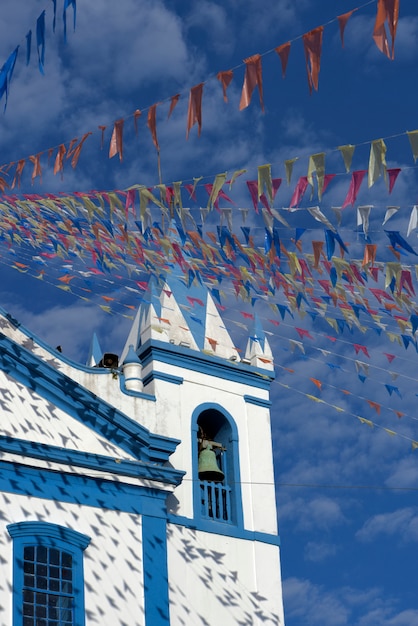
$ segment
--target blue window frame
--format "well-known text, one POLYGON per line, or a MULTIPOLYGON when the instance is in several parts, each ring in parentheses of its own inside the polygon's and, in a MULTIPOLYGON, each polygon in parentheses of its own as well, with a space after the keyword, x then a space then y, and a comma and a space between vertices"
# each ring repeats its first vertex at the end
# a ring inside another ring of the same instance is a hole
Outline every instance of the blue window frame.
POLYGON ((68 528, 49 523, 28 521, 9 525, 7 529, 13 540, 13 626, 85 626, 84 602, 83 552, 90 542, 90 537, 68 528))

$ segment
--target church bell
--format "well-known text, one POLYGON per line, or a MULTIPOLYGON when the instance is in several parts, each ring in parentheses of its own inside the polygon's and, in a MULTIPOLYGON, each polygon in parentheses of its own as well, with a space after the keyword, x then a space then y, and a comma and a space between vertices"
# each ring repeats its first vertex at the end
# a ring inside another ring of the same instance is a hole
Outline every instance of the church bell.
POLYGON ((224 477, 224 473, 220 469, 218 465, 215 453, 210 445, 206 446, 208 447, 202 449, 199 454, 198 463, 198 475, 200 480, 208 481, 213 482, 219 482, 223 481, 224 477))

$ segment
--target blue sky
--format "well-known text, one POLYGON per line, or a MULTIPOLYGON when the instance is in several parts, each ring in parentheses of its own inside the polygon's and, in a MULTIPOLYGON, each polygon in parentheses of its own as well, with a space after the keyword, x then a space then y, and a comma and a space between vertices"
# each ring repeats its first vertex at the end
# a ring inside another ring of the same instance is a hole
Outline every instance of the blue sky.
MULTIPOLYGON (((370 2, 353 14, 346 27, 343 50, 335 17, 361 5, 352 0, 296 0, 152 1, 77 1, 77 31, 71 31, 72 9, 68 12, 67 45, 62 40, 62 2, 58 1, 56 34, 52 33, 52 1, 3 0, 0 53, 4 62, 17 45, 21 46, 10 89, 7 110, 0 117, 1 163, 8 164, 60 145, 91 131, 75 170, 66 162, 63 179, 44 163, 42 182, 31 180, 29 163, 24 170, 20 193, 33 194, 122 189, 139 183, 151 187, 158 183, 157 158, 146 122, 147 108, 158 101, 157 124, 163 181, 212 182, 217 173, 247 169, 231 191, 234 230, 242 237, 240 208, 250 208, 247 222, 258 244, 263 245, 264 225, 261 214, 255 215, 244 180, 255 180, 258 166, 271 162, 273 177, 285 178, 284 161, 298 156, 290 187, 283 181, 274 205, 278 210, 288 206, 297 178, 306 174, 309 155, 326 152, 326 172, 337 174, 320 202, 307 194, 299 208, 318 206, 349 245, 350 259, 363 259, 365 240, 353 207, 345 209, 339 226, 332 208, 342 206, 350 181, 337 146, 355 144, 352 170, 367 169, 371 140, 385 138, 388 167, 402 169, 390 197, 382 177, 369 189, 364 181, 355 206, 372 205, 369 235, 381 263, 397 260, 389 250, 384 228, 398 232, 416 248, 416 230, 406 237, 412 207, 418 202, 416 169, 406 133, 417 129, 415 73, 418 56, 418 7, 413 0, 402 0, 393 62, 377 50, 372 35, 377 2, 370 2), (319 91, 309 95, 301 35, 325 23, 319 91), (264 114, 255 91, 250 106, 241 113, 238 109, 244 73, 242 60, 256 53, 263 54, 264 114), (46 9, 45 76, 38 71, 35 45, 28 68, 25 64, 25 36, 46 9), (186 114, 189 89, 204 81, 202 134, 194 126, 186 142, 186 114), (113 121, 125 117, 124 161, 107 158, 113 121), (216 72, 234 68, 234 78, 228 90, 229 104, 224 104, 216 72), (274 47, 292 41, 286 76, 284 80, 274 47), (401 207, 386 227, 381 226, 388 205, 401 207), (168 121, 169 99, 178 92, 182 97, 168 121), (136 137, 131 114, 137 109, 143 110, 136 137), (101 151, 99 125, 107 125, 104 147, 101 151)), ((276 298, 260 298, 253 307, 263 322, 275 355, 276 379, 272 387, 272 415, 287 626, 415 626, 418 622, 414 558, 418 540, 418 507, 416 503, 418 452, 411 449, 411 440, 417 440, 416 347, 390 340, 389 331, 399 335, 399 324, 387 311, 380 330, 370 318, 359 317, 364 328, 336 332, 322 317, 275 315, 269 306, 276 298), (311 336, 300 337, 295 328, 306 330, 311 336), (312 379, 322 382, 321 392, 312 379), (373 423, 361 423, 357 415, 373 423)), ((67 356, 85 362, 92 332, 96 331, 105 350, 119 352, 131 323, 119 314, 108 315, 98 305, 104 292, 122 298, 117 280, 90 277, 94 288, 87 301, 57 288, 58 262, 47 262, 43 281, 34 279, 33 253, 15 244, 10 251, 1 243, 2 306, 53 347, 61 343, 67 356), (16 259, 31 266, 26 274, 11 268, 16 259)), ((253 312, 251 305, 234 297, 232 285, 223 284, 224 318, 238 344, 245 348, 247 318, 241 312, 253 312)), ((324 239, 323 226, 303 210, 281 213, 292 227, 279 230, 283 243, 290 249, 296 228, 306 228, 302 238, 305 253, 313 240, 324 239)), ((194 216, 208 200, 202 187, 198 186, 198 202, 191 205, 194 216)), ((402 267, 415 273, 414 254, 402 255, 402 267)), ((382 309, 382 303, 370 300, 373 307, 382 309)), ((325 295, 315 282, 316 296, 325 295)), ((130 295, 132 304, 138 305, 138 296, 130 295)))

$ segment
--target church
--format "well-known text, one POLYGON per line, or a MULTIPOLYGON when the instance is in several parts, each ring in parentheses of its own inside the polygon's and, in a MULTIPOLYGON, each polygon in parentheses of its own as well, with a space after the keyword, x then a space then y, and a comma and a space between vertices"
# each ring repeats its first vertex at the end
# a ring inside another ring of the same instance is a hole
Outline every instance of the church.
POLYGON ((0 309, 0 555, 0 623, 9 626, 214 626, 284 625, 270 417, 270 388, 274 375, 273 356, 263 329, 257 320, 244 350, 237 350, 224 324, 210 292, 202 288, 197 293, 165 283, 159 290, 151 289, 139 307, 121 355, 103 352, 94 336, 86 366, 77 364, 58 349, 50 348, 11 316, 0 309))

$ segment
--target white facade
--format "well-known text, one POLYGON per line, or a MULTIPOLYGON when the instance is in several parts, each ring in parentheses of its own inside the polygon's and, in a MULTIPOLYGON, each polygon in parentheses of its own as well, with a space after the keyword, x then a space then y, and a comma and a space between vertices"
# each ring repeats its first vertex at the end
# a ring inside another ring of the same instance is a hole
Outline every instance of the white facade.
MULTIPOLYGON (((202 307, 202 328, 196 332, 176 291, 176 298, 167 286, 139 310, 117 368, 110 369, 79 366, 33 339, 16 321, 4 314, 0 318, 0 503, 1 581, 0 623, 16 626, 124 626, 176 626, 200 624, 284 624, 272 452, 271 445, 269 388, 273 374, 272 354, 262 331, 257 327, 241 360, 209 294, 194 298, 193 306, 202 307), (199 479, 198 460, 203 434, 217 446, 217 462, 222 465, 224 480, 216 484, 199 479), (44 564, 43 559, 58 557, 72 561, 74 569, 44 564), (74 575, 71 585, 57 578, 74 575), (44 573, 34 578, 32 568, 44 573), (48 588, 61 585, 61 592, 48 588)), ((90 364, 99 361, 91 354, 90 364)))

